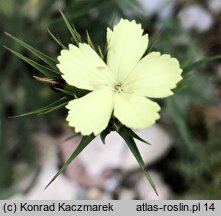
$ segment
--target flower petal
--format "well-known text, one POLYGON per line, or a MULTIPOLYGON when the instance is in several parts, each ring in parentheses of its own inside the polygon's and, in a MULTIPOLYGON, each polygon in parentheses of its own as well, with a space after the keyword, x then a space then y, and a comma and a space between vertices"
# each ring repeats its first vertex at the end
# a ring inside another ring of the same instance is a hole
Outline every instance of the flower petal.
POLYGON ((101 90, 96 90, 92 92, 81 98, 70 101, 68 105, 65 107, 70 111, 68 112, 67 121, 68 121, 70 126, 75 127, 75 132, 79 132, 83 135, 89 135, 93 133, 97 135, 104 130, 107 126, 111 116, 113 110, 114 102, 114 94, 112 91, 105 89, 99 89, 101 90))
POLYGON ((177 59, 170 57, 170 55, 162 55, 158 52, 152 52, 143 58, 136 66, 130 76, 125 83, 125 89, 133 90, 136 94, 156 98, 161 98, 166 97, 174 93, 170 90, 176 87, 176 85, 182 78, 181 76, 182 70, 177 59))
POLYGON ((114 28, 112 32, 108 27, 107 32, 108 53, 107 56, 107 64, 110 69, 114 74, 117 82, 120 83, 124 82, 124 81, 128 75, 139 61, 143 55, 147 48, 148 42, 148 35, 143 35, 143 31, 140 24, 136 24, 136 21, 130 21, 122 19, 114 28))
POLYGON ((160 108, 158 104, 142 96, 139 96, 131 94, 123 93, 119 93, 121 94, 116 94, 115 98, 114 111, 114 116, 123 124, 130 128, 137 129, 145 128, 151 126, 159 117, 158 110, 159 112, 160 108))
POLYGON ((59 63, 57 66, 63 74, 62 76, 68 84, 69 84, 82 89, 93 90, 98 89, 104 83, 110 82, 110 80, 113 80, 113 75, 112 77, 111 72, 107 66, 94 50, 90 46, 86 44, 79 44, 79 47, 71 44, 69 46, 69 50, 61 50, 61 54, 58 58, 59 63))

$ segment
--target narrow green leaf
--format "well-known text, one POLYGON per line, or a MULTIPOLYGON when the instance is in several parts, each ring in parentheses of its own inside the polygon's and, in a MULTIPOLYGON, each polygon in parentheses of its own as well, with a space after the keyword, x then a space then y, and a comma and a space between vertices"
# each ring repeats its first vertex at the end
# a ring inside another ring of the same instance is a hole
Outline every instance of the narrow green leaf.
POLYGON ((120 136, 124 139, 128 146, 131 151, 136 159, 140 167, 144 173, 146 177, 156 194, 158 195, 158 193, 155 186, 153 181, 150 175, 146 170, 145 168, 145 164, 135 142, 133 138, 132 137, 125 134, 121 132, 119 132, 120 136))
POLYGON ((48 28, 48 32, 50 35, 59 46, 63 49, 67 49, 67 47, 54 35, 48 28))
POLYGON ((78 136, 80 136, 80 133, 75 133, 65 139, 64 142, 68 141, 78 136))
POLYGON ((186 117, 181 111, 178 105, 177 104, 179 103, 177 99, 177 102, 174 96, 173 98, 168 98, 165 100, 167 108, 168 110, 169 108, 170 115, 175 125, 176 129, 183 141, 186 146, 186 150, 187 148, 189 152, 194 153, 194 147, 193 142, 195 142, 195 140, 191 134, 191 132, 190 132, 186 121, 186 117))
POLYGON ((104 145, 105 143, 106 136, 112 131, 108 128, 105 129, 105 130, 100 133, 100 137, 102 142, 103 142, 104 145))
POLYGON ((28 50, 34 55, 50 66, 52 68, 55 70, 57 70, 56 64, 59 62, 57 60, 46 55, 38 50, 34 48, 17 38, 10 34, 6 32, 4 33, 20 45, 27 49, 28 50))
POLYGON ((88 32, 87 30, 86 32, 87 38, 87 42, 90 47, 94 50, 96 51, 96 50, 92 41, 88 32))
POLYGON ((104 55, 102 51, 100 46, 98 46, 98 48, 99 56, 102 57, 100 58, 104 60, 104 55))
POLYGON ((74 86, 66 85, 65 88, 66 91, 73 92, 73 94, 77 97, 75 98, 79 98, 86 95, 87 94, 91 92, 91 91, 83 89, 80 89, 74 86))
POLYGON ((82 42, 80 34, 78 33, 74 26, 72 26, 65 16, 61 10, 60 9, 61 16, 62 14, 63 20, 64 20, 67 27, 68 27, 69 31, 71 34, 74 41, 77 45, 82 42))
POLYGON ((191 64, 190 64, 183 68, 183 74, 185 74, 185 75, 190 72, 194 69, 203 65, 212 61, 221 59, 221 55, 214 55, 216 56, 207 57, 197 61, 191 64))
POLYGON ((57 110, 64 107, 68 104, 68 101, 65 102, 56 106, 50 108, 37 114, 38 115, 43 115, 57 110))
POLYGON ((67 96, 71 96, 71 97, 76 99, 77 98, 75 94, 73 92, 63 89, 54 87, 53 89, 55 89, 55 90, 60 92, 64 94, 65 96, 69 95, 67 96))
POLYGON ((23 117, 31 115, 37 115, 41 113, 43 113, 52 109, 59 106, 65 104, 63 103, 68 103, 67 98, 64 97, 48 105, 43 107, 30 112, 15 116, 11 116, 8 118, 14 118, 23 117))
POLYGON ((119 130, 123 133, 136 139, 147 144, 152 145, 146 141, 139 136, 131 129, 126 127, 127 126, 122 125, 119 130))
POLYGON ((43 74, 48 77, 53 77, 57 75, 55 74, 59 74, 58 72, 52 69, 42 65, 32 60, 17 52, 5 46, 3 47, 8 50, 15 55, 33 67, 43 74))
POLYGON ((176 88, 173 90, 178 91, 179 91, 183 89, 188 86, 185 86, 186 80, 190 77, 191 73, 190 73, 191 71, 200 67, 206 64, 207 63, 217 60, 221 59, 221 55, 217 55, 215 56, 207 57, 199 60, 191 64, 189 64, 183 67, 183 74, 182 72, 183 79, 178 83, 176 88))
POLYGON ((57 173, 47 185, 45 188, 46 190, 52 182, 64 171, 65 171, 68 165, 81 153, 84 149, 95 137, 93 134, 88 136, 83 136, 80 143, 76 149, 69 158, 64 164, 61 168, 57 173))
POLYGON ((76 29, 74 25, 72 25, 72 28, 76 36, 77 40, 74 41, 79 41, 79 43, 82 43, 81 37, 77 30, 76 29))

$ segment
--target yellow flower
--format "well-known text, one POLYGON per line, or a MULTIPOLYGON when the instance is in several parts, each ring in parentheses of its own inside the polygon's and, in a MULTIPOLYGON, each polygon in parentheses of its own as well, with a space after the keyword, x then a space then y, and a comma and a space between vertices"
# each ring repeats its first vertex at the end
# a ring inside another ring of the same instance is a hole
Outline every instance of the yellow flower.
POLYGON ((154 123, 159 117, 158 113, 160 109, 159 105, 147 98, 162 98, 173 94, 171 89, 175 88, 177 83, 182 79, 181 75, 182 71, 177 60, 169 55, 162 55, 158 52, 152 52, 142 58, 148 46, 148 34, 143 35, 143 31, 140 24, 138 24, 134 21, 130 21, 122 19, 112 30, 107 28, 107 43, 108 47, 107 60, 106 64, 93 49, 88 44, 80 43, 78 47, 70 44, 68 50, 62 50, 58 58, 59 64, 57 65, 63 75, 62 76, 68 84, 84 89, 92 91, 81 98, 70 101, 66 108, 69 110, 67 120, 70 126, 75 127, 76 132, 80 132, 83 136, 91 134, 97 135, 103 131, 107 126, 112 115, 120 121, 124 125, 133 129, 139 129, 148 127, 154 123))

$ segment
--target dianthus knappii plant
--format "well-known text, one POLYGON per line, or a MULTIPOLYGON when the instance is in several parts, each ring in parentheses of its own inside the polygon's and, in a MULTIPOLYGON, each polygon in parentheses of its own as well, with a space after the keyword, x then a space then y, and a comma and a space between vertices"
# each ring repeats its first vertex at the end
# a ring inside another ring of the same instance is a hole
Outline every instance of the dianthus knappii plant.
MULTIPOLYGON (((32 66, 44 75, 44 77, 34 77, 39 81, 47 84, 62 95, 60 99, 49 105, 31 112, 20 115, 18 116, 23 116, 37 114, 45 114, 64 107, 68 110, 67 119, 68 124, 75 129, 75 132, 81 134, 82 138, 78 146, 56 175, 52 179, 46 187, 47 188, 67 167, 94 138, 99 135, 103 143, 105 143, 105 138, 111 131, 115 131, 124 139, 150 184, 157 195, 157 190, 148 172, 145 168, 145 165, 134 139, 150 144, 137 135, 134 130, 148 127, 155 123, 159 117, 160 106, 148 98, 163 98, 173 95, 172 91, 182 79, 182 74, 186 74, 198 65, 205 62, 205 60, 201 60, 187 66, 182 70, 177 59, 167 54, 162 54, 158 52, 148 52, 148 35, 144 33, 142 27, 134 21, 122 19, 111 29, 107 27, 107 33, 106 50, 103 52, 100 47, 96 49, 87 33, 87 43, 83 42, 80 35, 61 12, 63 18, 67 27, 71 33, 73 44, 71 42, 67 47, 49 31, 53 39, 58 43, 61 48, 60 55, 55 59, 39 51, 15 37, 7 33, 9 37, 25 48, 46 64, 42 65, 13 50, 6 48, 14 54, 32 66)), ((211 60, 216 59, 216 57, 207 60, 211 60)))

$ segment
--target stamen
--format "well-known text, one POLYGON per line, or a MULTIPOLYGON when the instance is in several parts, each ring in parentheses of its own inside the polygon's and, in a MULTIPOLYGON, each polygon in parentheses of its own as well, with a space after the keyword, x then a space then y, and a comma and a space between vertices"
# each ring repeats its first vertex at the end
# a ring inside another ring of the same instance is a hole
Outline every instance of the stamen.
POLYGON ((122 84, 117 83, 119 84, 115 85, 115 91, 116 93, 120 93, 123 92, 122 84))

